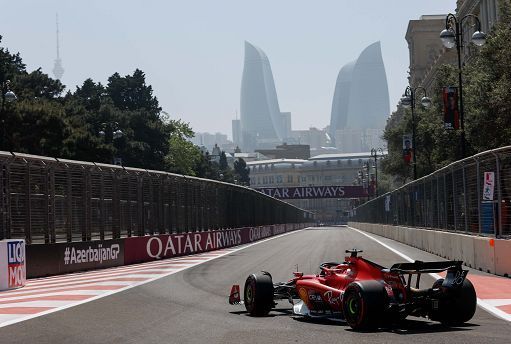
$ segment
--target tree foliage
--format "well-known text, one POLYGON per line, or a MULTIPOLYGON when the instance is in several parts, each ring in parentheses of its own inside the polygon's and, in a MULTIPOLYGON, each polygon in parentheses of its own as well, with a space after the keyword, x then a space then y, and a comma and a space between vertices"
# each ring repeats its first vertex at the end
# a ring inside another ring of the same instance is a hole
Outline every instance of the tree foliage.
POLYGON ((58 80, 52 79, 39 68, 29 73, 19 54, 13 54, 1 45, 0 35, 0 85, 10 79, 10 87, 19 99, 14 103, 3 102, 1 117, 2 123, 0 149, 49 156, 106 163, 112 163, 115 158, 122 158, 123 165, 156 170, 164 170, 176 173, 233 182, 236 175, 228 165, 224 152, 219 163, 213 161, 189 140, 195 135, 189 124, 177 119, 170 118, 161 108, 151 86, 147 84, 144 72, 138 69, 131 74, 122 76, 118 73, 111 74, 105 86, 89 78, 74 90, 64 94, 65 86, 58 80), (113 134, 119 130, 123 135, 113 134))
MULTIPOLYGON (((477 49, 463 68, 463 85, 464 117, 466 140, 466 154, 471 155, 487 150, 511 144, 511 70, 508 65, 511 60, 511 6, 509 0, 500 0, 500 20, 489 34, 485 45, 477 49)), ((448 164, 461 158, 461 142, 460 131, 443 129, 443 112, 442 87, 450 85, 458 86, 458 71, 456 65, 442 65, 437 67, 433 88, 434 92, 431 96, 433 106, 429 109, 422 109, 418 103, 415 110, 416 118, 416 140, 415 144, 418 176, 424 176, 448 164)), ((385 128, 384 137, 388 143, 389 154, 382 164, 384 173, 394 176, 395 184, 402 184, 412 179, 412 166, 404 163, 402 151, 402 135, 412 133, 411 110, 399 107, 385 128)))

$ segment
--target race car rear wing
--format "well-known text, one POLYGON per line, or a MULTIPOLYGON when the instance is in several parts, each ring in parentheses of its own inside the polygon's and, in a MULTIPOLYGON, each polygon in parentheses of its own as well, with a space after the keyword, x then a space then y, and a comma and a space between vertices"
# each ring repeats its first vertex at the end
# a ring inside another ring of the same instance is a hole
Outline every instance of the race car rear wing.
POLYGON ((390 269, 391 272, 396 272, 404 274, 411 274, 432 273, 436 273, 441 272, 447 270, 453 270, 462 271, 462 261, 444 261, 430 262, 416 261, 412 263, 402 263, 394 264, 390 269))
POLYGON ((407 288, 411 289, 412 275, 417 275, 415 288, 419 289, 420 278, 422 273, 436 273, 448 270, 447 273, 442 283, 442 287, 449 288, 458 288, 462 286, 469 270, 462 270, 462 261, 448 261, 428 262, 416 261, 412 263, 401 263, 395 264, 390 268, 390 272, 394 272, 402 274, 407 274, 408 276, 407 288))

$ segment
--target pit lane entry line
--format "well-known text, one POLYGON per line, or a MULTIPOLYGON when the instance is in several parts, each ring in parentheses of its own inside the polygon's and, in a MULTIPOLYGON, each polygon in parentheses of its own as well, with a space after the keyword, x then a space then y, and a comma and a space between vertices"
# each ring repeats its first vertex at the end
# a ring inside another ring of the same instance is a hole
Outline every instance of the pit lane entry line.
MULTIPOLYGON (((477 304, 482 308, 493 315, 498 317, 504 320, 511 322, 511 314, 507 313, 504 311, 494 306, 482 299, 481 300, 478 296, 477 300, 477 304)), ((414 262, 415 260, 401 252, 393 248, 369 234, 366 233, 358 229, 353 227, 347 226, 347 227, 367 237, 381 245, 406 260, 410 262, 414 262)), ((436 279, 443 278, 439 274, 433 273, 428 274, 436 279)), ((477 285, 479 281, 478 280, 473 282, 475 288, 477 289, 477 285)))
POLYGON ((25 314, 18 314, 16 304, 0 305, 0 311, 4 309, 4 314, 0 314, 0 328, 6 326, 46 315, 112 295, 160 279, 213 260, 245 249, 264 242, 300 232, 305 229, 300 229, 264 239, 237 247, 233 247, 207 252, 201 259, 202 254, 158 260, 137 264, 90 271, 82 273, 75 273, 59 276, 53 276, 32 280, 42 284, 50 284, 47 290, 41 289, 37 294, 42 294, 39 301, 22 300, 26 297, 33 298, 34 294, 22 288, 4 293, 0 293, 1 299, 9 299, 15 304, 17 300, 27 305, 31 302, 35 304, 31 307, 25 307, 25 314), (72 291, 64 290, 56 290, 52 282, 56 279, 60 281, 68 276, 71 283, 73 279, 84 280, 89 273, 92 279, 97 278, 97 274, 114 273, 118 270, 128 270, 125 277, 136 276, 140 278, 126 278, 122 281, 117 281, 115 285, 101 285, 108 282, 96 281, 82 281, 86 286, 80 288, 74 285, 71 289, 79 290, 80 297, 69 297, 72 291), (158 271, 154 271, 154 267, 165 265, 173 265, 188 258, 191 261, 187 264, 158 271), (142 279, 136 272, 142 268, 147 268, 148 272, 153 271, 155 272, 142 279), (100 295, 89 294, 83 291, 87 289, 100 289, 100 295), (211 256, 216 251, 217 255, 211 256), (40 300, 45 298, 50 300, 40 300), (26 313, 27 309, 31 311, 26 313))

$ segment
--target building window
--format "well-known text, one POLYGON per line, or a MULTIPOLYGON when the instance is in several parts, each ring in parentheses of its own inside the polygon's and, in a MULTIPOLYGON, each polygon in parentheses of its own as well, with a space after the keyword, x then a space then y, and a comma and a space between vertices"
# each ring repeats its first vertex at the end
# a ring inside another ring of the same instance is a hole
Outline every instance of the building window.
POLYGON ((293 176, 292 175, 288 175, 287 181, 289 182, 287 183, 293 183, 293 176))
POLYGON ((280 175, 278 175, 276 179, 277 183, 279 184, 283 182, 283 177, 280 175))

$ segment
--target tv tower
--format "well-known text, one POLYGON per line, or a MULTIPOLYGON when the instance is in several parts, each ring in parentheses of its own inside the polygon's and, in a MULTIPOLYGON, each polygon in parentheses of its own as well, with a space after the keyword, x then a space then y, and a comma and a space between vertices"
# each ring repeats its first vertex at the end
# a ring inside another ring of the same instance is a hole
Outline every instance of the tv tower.
POLYGON ((62 61, 60 57, 59 40, 59 29, 58 12, 56 15, 56 40, 57 46, 56 44, 57 52, 57 57, 54 64, 53 73, 56 79, 60 80, 64 74, 64 70, 62 66, 62 61))

